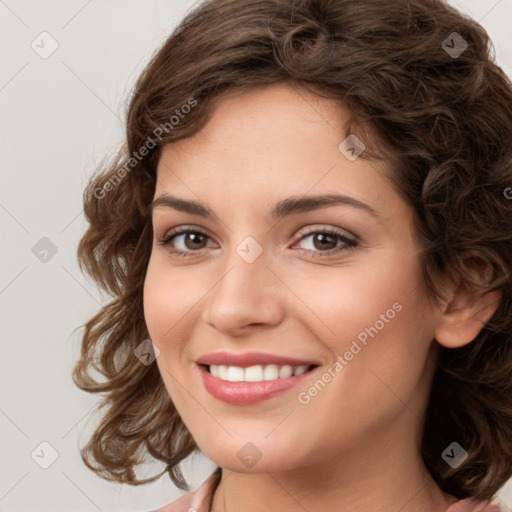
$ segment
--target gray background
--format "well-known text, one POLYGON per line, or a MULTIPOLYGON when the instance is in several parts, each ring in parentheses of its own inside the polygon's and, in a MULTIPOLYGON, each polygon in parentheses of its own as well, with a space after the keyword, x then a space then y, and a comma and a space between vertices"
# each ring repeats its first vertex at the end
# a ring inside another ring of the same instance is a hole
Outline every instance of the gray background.
MULTIPOLYGON (((69 374, 79 351, 80 330, 72 332, 94 314, 108 298, 100 295, 91 281, 80 273, 76 261, 76 246, 86 226, 82 211, 82 190, 102 157, 114 151, 122 140, 125 108, 131 86, 151 54, 195 2, 189 0, 58 0, 50 1, 0 0, 0 49, 2 62, 0 81, 2 184, 0 191, 1 267, 0 280, 1 335, 0 440, 0 511, 149 511, 171 501, 182 493, 164 476, 157 483, 136 487, 107 483, 83 466, 78 450, 96 423, 88 414, 101 397, 88 395, 75 387, 69 374), (48 442, 59 455, 46 470, 39 465, 51 462, 52 450, 41 443, 48 442), (59 47, 48 56, 53 44, 59 47)), ((494 41, 498 63, 512 77, 512 0, 459 0, 452 2, 481 23, 494 41)), ((188 460, 184 472, 193 489, 198 486, 214 468, 213 463, 200 455, 188 460)), ((512 481, 498 495, 512 510, 512 481)), ((148 465, 137 475, 150 476, 162 469, 161 464, 148 465)))

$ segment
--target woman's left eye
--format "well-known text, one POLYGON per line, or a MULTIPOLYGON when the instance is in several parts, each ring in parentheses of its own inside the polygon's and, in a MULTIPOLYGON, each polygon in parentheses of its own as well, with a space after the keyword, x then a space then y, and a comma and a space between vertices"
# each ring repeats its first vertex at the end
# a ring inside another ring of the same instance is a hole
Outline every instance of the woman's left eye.
POLYGON ((358 244, 358 240, 347 237, 343 233, 331 228, 327 229, 310 228, 306 233, 302 232, 300 233, 302 236, 297 243, 301 242, 308 239, 312 239, 308 245, 314 249, 302 249, 311 252, 314 257, 323 257, 349 250, 353 250, 358 244), (328 250, 314 250, 319 248, 328 250))
MULTIPOLYGON (((330 228, 317 229, 299 232, 301 236, 294 245, 310 239, 309 244, 310 248, 302 248, 301 250, 311 254, 316 257, 323 257, 344 251, 354 249, 358 244, 357 240, 349 238, 339 231, 330 228)), ((205 248, 205 241, 210 238, 207 234, 196 228, 179 227, 167 234, 158 243, 164 246, 168 246, 172 245, 174 247, 169 253, 184 257, 192 256, 205 248)))

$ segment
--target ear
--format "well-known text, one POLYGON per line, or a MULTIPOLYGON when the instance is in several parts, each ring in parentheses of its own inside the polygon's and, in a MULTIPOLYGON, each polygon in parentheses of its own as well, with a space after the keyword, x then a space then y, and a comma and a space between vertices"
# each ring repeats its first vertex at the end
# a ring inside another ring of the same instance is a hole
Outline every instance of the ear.
POLYGON ((503 294, 499 291, 494 291, 483 294, 474 288, 470 288, 462 282, 452 288, 451 297, 445 306, 444 311, 439 318, 435 330, 435 339, 442 345, 448 348, 457 348, 468 344, 475 339, 485 324, 494 314, 498 308, 503 294))

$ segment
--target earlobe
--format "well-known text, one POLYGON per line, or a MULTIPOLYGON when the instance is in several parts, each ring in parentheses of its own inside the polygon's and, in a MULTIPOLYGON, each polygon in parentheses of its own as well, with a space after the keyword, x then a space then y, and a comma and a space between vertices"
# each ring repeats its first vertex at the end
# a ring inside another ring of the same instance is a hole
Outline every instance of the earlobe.
POLYGON ((464 285, 460 284, 438 321, 435 331, 435 339, 442 345, 448 348, 457 348, 468 344, 475 339, 482 329, 486 322, 490 320, 498 308, 502 297, 501 291, 495 291, 489 292, 481 296, 474 290, 469 290, 464 285))

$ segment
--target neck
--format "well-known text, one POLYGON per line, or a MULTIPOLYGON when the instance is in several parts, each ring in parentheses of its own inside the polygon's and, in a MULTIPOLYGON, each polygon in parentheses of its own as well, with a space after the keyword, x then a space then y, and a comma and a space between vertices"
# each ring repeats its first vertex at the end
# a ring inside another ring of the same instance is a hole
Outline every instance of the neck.
MULTIPOLYGON (((344 512, 388 512, 396 510, 403 512, 444 512, 457 499, 441 491, 422 462, 418 447, 418 437, 421 432, 420 428, 411 434, 410 419, 404 418, 402 422, 403 428, 396 424, 385 432, 380 430, 371 443, 366 436, 364 440, 354 442, 350 448, 323 459, 321 463, 285 471, 267 471, 259 473, 240 473, 223 469, 221 481, 215 492, 211 512, 233 512, 243 510, 247 512, 268 512, 272 511, 303 512, 307 510, 316 510, 344 512)), ((406 409, 404 415, 411 414, 406 409)))

